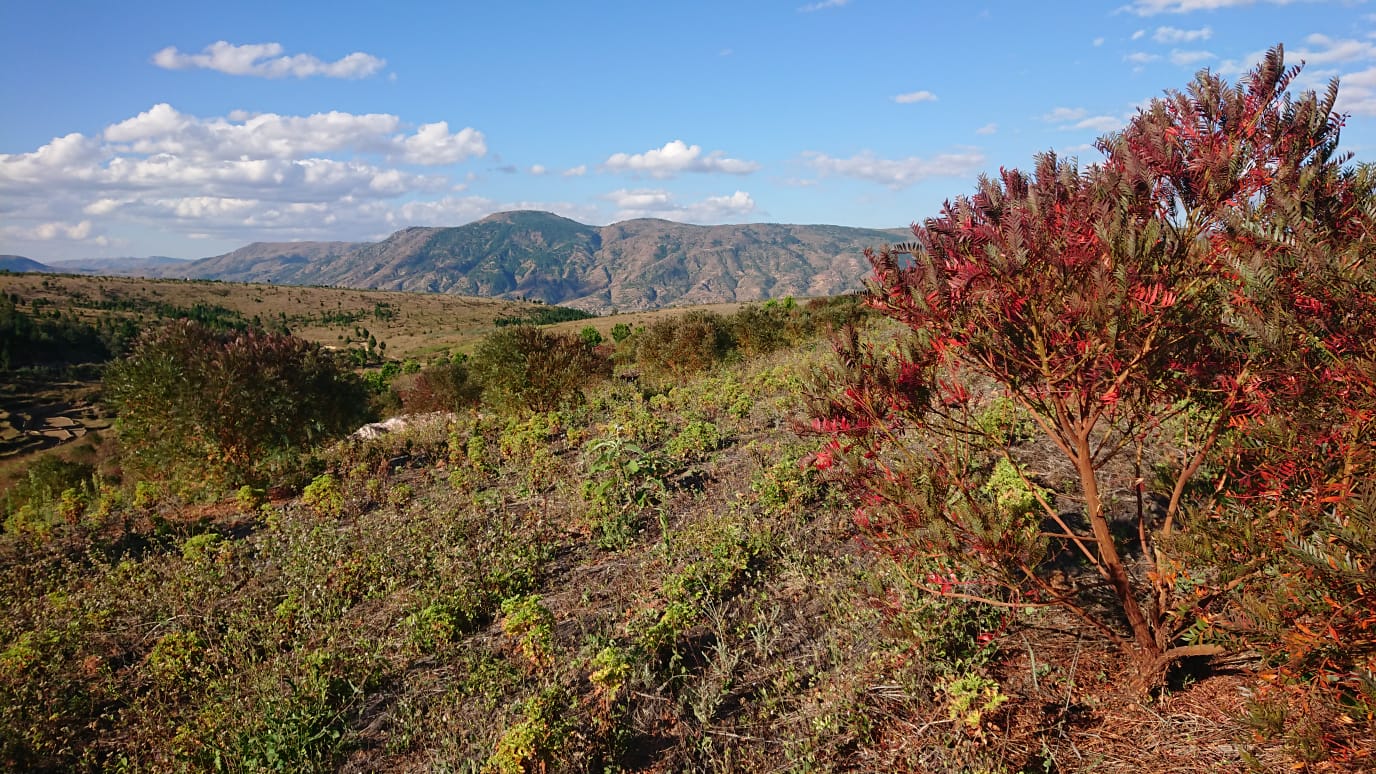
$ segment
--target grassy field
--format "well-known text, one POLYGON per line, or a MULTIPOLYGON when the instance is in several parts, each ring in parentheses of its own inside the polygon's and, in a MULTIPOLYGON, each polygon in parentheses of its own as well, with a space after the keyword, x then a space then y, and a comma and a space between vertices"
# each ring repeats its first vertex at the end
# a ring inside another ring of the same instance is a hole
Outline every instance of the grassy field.
POLYGON ((284 321, 297 336, 329 346, 343 346, 343 337, 354 337, 356 328, 365 328, 380 341, 388 342, 387 356, 401 358, 431 354, 447 348, 463 349, 491 330, 496 319, 522 317, 538 309, 538 305, 498 299, 316 287, 305 287, 72 275, 0 274, 0 292, 19 295, 23 306, 36 300, 53 310, 68 312, 89 320, 104 315, 149 319, 158 315, 159 304, 187 310, 199 304, 234 311, 247 320, 257 318, 265 323, 284 321))
MULTIPOLYGON (((381 356, 397 362, 413 358, 423 362, 444 354, 468 352, 501 321, 527 319, 549 308, 543 305, 499 299, 332 288, 93 276, 0 273, 0 293, 12 295, 22 309, 40 308, 45 314, 62 313, 94 324, 103 318, 130 320, 144 325, 200 307, 226 311, 244 322, 283 323, 296 335, 329 347, 359 347, 370 335, 385 346, 381 356)), ((111 452, 103 449, 112 418, 100 402, 99 368, 81 368, 56 378, 44 375, 17 375, 0 386, 0 493, 22 477, 32 461, 49 453, 80 462, 103 462, 111 452)), ((609 341, 614 325, 642 326, 684 312, 687 308, 575 320, 547 326, 561 333, 576 334, 590 325, 609 341)), ((728 315, 741 304, 719 304, 690 308, 728 315)))
MULTIPOLYGON (((1262 656, 1246 649, 1212 666, 1185 663, 1151 696, 1141 694, 1101 632, 1056 607, 986 607, 934 592, 925 578, 946 565, 940 556, 884 554, 856 520, 855 500, 821 471, 806 409, 834 356, 817 322, 790 330, 791 344, 762 354, 726 353, 703 371, 672 376, 649 371, 631 340, 618 347, 616 377, 588 383, 582 398, 553 411, 502 410, 486 405, 422 419, 393 434, 301 451, 308 486, 269 485, 217 492, 200 481, 128 481, 45 501, 0 531, 0 767, 40 771, 491 771, 988 772, 1365 771, 1375 737, 1370 703, 1334 704, 1306 684, 1281 681, 1262 656)), ((287 315, 291 327, 324 343, 364 326, 389 343, 387 356, 427 357, 426 330, 447 331, 450 351, 468 348, 505 317, 531 314, 533 305, 342 290, 129 281, 34 277, 23 292, 65 298, 174 299, 177 306, 213 303, 249 316, 287 315), (340 325, 319 317, 333 305, 342 314, 374 314, 340 325)), ((686 310, 557 323, 555 331, 651 326, 686 310)), ((1094 610, 1104 603, 1084 564, 1070 564, 1064 579, 1094 610)), ((1073 511, 1075 488, 1046 469, 1037 479, 1073 511)), ((980 407, 1011 427, 1031 423, 985 395, 980 407)), ((900 328, 871 318, 867 339, 891 342, 900 328)), ((1018 455, 1041 460, 1047 450, 1010 431, 1018 455)))
MULTIPOLYGON (((2 538, 0 706, 10 764, 55 770, 134 770, 553 771, 1236 771, 1294 766, 1310 738, 1249 720, 1255 679, 1239 672, 1185 676, 1148 704, 1119 683, 1114 661, 1092 632, 1054 612, 1015 617, 927 596, 913 586, 911 572, 856 544, 847 500, 799 464, 813 446, 794 432, 806 376, 827 350, 816 344, 708 373, 647 395, 628 384, 603 383, 579 409, 514 417, 472 415, 417 426, 363 445, 341 445, 328 453, 329 481, 296 495, 186 505, 162 489, 106 506, 63 537, 38 544, 11 534, 2 538)), ((1312 771, 1357 770, 1334 763, 1312 771)))

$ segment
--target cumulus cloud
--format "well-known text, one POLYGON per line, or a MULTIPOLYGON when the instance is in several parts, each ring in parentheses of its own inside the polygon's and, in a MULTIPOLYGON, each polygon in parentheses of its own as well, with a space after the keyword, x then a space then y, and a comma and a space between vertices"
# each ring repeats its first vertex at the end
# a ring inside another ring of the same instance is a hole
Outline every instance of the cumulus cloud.
POLYGON ((447 165, 487 153, 482 134, 471 127, 453 132, 445 121, 424 124, 410 131, 397 115, 330 112, 306 116, 236 113, 221 117, 197 117, 162 103, 90 136, 78 132, 58 137, 30 152, 0 155, 0 210, 6 213, 5 239, 25 245, 63 239, 95 244, 114 225, 150 227, 185 236, 195 233, 217 238, 360 238, 362 228, 385 228, 401 198, 453 191, 453 179, 416 168, 447 165))
MULTIPOLYGON (((1376 43, 1370 40, 1338 39, 1322 34, 1310 34, 1303 39, 1303 44, 1299 46, 1286 45, 1285 54, 1287 63, 1297 63, 1303 59, 1307 67, 1305 75, 1313 75, 1314 68, 1323 67, 1338 68, 1365 60, 1376 59, 1376 43)), ((1266 50, 1256 50, 1238 58, 1225 60, 1217 68, 1220 74, 1233 76, 1251 69, 1265 57, 1266 50)))
POLYGON ((1049 112, 1041 116, 1041 120, 1052 123, 1061 123, 1078 120, 1087 115, 1087 111, 1083 108, 1056 107, 1049 112))
POLYGON ((809 3, 799 7, 798 11, 804 13, 809 13, 832 8, 837 8, 842 7, 848 4, 850 0, 819 0, 816 2, 809 3))
POLYGON ((528 169, 529 173, 534 176, 542 176, 548 173, 547 168, 541 164, 532 164, 528 169))
POLYGON ((1144 52, 1132 52, 1123 57, 1124 61, 1139 66, 1158 61, 1162 58, 1158 55, 1144 52))
POLYGON ((1194 51, 1172 50, 1170 54, 1170 62, 1178 66, 1192 66, 1208 60, 1216 58, 1212 52, 1200 50, 1194 51))
POLYGON ((1171 44, 1208 40, 1212 35, 1212 29, 1207 26, 1199 29, 1191 30, 1181 29, 1167 26, 1157 27, 1152 39, 1158 43, 1171 44))
POLYGON ((6 234, 12 238, 24 239, 31 241, 43 241, 66 240, 80 241, 87 240, 92 234, 92 223, 88 220, 83 220, 77 223, 51 222, 42 223, 29 227, 5 227, 6 234))
POLYGON ((163 102, 136 116, 106 128, 101 137, 118 152, 145 155, 165 154, 198 159, 293 159, 348 150, 383 155, 412 164, 443 166, 486 154, 485 137, 472 127, 451 133, 446 121, 421 125, 412 135, 404 134, 400 117, 388 114, 353 114, 334 111, 306 116, 282 116, 274 113, 250 114, 237 111, 225 117, 202 118, 184 114, 163 102))
POLYGON ((986 160, 984 155, 975 151, 940 154, 928 158, 912 157, 901 159, 883 159, 867 151, 848 158, 835 158, 819 152, 807 151, 802 156, 820 175, 848 177, 876 182, 894 189, 900 189, 932 177, 959 176, 969 175, 983 166, 986 160))
POLYGON ((673 140, 662 147, 637 154, 615 153, 602 164, 605 171, 622 172, 660 178, 670 178, 685 172, 710 173, 723 173, 741 175, 752 173, 760 168, 759 163, 725 157, 724 151, 713 151, 704 155, 701 146, 687 144, 680 140, 673 140))
POLYGON ((441 121, 421 126, 414 135, 398 140, 403 149, 402 156, 409 163, 425 165, 445 165, 457 163, 473 157, 486 155, 486 146, 483 134, 472 128, 465 128, 451 135, 447 122, 441 121))
POLYGON ((924 90, 920 90, 896 95, 892 98, 894 102, 901 104, 906 104, 937 101, 937 96, 930 91, 924 90))
POLYGON ((587 172, 587 165, 579 165, 567 169, 561 173, 565 177, 577 177, 584 176, 587 172))
POLYGON ((748 193, 738 190, 729 195, 710 196, 698 201, 684 204, 678 203, 671 192, 661 189, 618 189, 602 196, 617 208, 614 219, 621 220, 640 218, 662 218, 684 222, 710 224, 740 221, 756 210, 756 203, 748 193))
POLYGON ((1080 108, 1057 107, 1041 116, 1042 120, 1049 123, 1057 124, 1060 130, 1091 130, 1099 132, 1113 131, 1122 127, 1126 122, 1124 118, 1108 115, 1090 115, 1086 109, 1080 108))
POLYGON ((232 75, 277 78, 289 77, 302 78, 318 76, 331 78, 358 79, 375 74, 385 66, 385 59, 361 52, 354 52, 330 63, 308 54, 284 55, 284 46, 275 42, 256 44, 235 45, 223 40, 209 45, 197 54, 183 53, 172 45, 160 50, 152 56, 152 62, 159 67, 171 70, 206 69, 232 75))
POLYGON ((1101 115, 1083 119, 1077 122, 1070 128, 1080 130, 1091 130, 1099 132, 1106 132, 1115 131, 1123 127, 1126 122, 1123 118, 1105 115, 1101 115))
POLYGON ((1337 110, 1358 115, 1376 116, 1376 66, 1364 70, 1344 75, 1341 81, 1337 110))
POLYGON ((997 123, 993 123, 991 122, 975 130, 977 135, 990 135, 994 134, 998 131, 998 127, 997 123))

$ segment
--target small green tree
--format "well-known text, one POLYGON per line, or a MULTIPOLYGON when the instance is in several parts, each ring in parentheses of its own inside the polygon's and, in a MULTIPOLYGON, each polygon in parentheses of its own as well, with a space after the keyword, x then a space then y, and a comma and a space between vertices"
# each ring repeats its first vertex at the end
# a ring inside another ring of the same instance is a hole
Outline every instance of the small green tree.
POLYGON ((179 320, 145 333, 128 358, 112 366, 106 374, 106 395, 116 411, 125 467, 145 478, 161 478, 178 475, 207 476, 228 484, 253 483, 258 465, 272 454, 297 450, 349 431, 367 418, 367 392, 361 381, 328 351, 291 335, 253 330, 243 333, 218 332, 190 320, 179 320))
POLYGON ((579 339, 583 342, 594 347, 602 344, 604 340, 600 332, 594 326, 585 326, 579 333, 579 339))
POLYGON ((515 325, 498 329, 479 343, 470 362, 474 374, 482 385, 484 402, 510 412, 522 409, 551 412, 566 402, 581 402, 583 386, 592 380, 611 375, 611 363, 591 345, 577 338, 550 333, 531 325, 515 325))
POLYGON ((636 339, 636 361, 644 368, 653 372, 679 378, 705 369, 723 360, 735 344, 726 320, 720 315, 710 312, 695 311, 658 320, 647 327, 636 339))

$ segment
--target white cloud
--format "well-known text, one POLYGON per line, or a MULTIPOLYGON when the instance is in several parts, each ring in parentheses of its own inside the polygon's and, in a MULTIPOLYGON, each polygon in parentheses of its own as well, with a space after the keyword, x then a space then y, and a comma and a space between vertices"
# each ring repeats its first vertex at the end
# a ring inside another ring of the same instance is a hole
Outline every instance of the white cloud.
POLYGON ((1179 66, 1192 66, 1208 60, 1216 58, 1212 52, 1206 51, 1192 51, 1172 50, 1169 57, 1172 64, 1179 66))
MULTIPOLYGON (((1320 34, 1312 34, 1305 37, 1303 47, 1286 46, 1285 56, 1287 63, 1296 63, 1303 60, 1308 68, 1306 74, 1312 73, 1315 67, 1338 65, 1376 58, 1376 43, 1352 39, 1336 39, 1320 34)), ((1264 59, 1267 52, 1263 50, 1256 50, 1236 59, 1225 60, 1217 67, 1220 73, 1226 75, 1236 75, 1249 70, 1264 59)))
POLYGON ((1049 123, 1057 124, 1060 130, 1092 130, 1098 132, 1104 132, 1113 131, 1122 127, 1126 122, 1124 118, 1108 115, 1089 115, 1088 111, 1083 108, 1058 107, 1041 116, 1042 120, 1049 123))
POLYGON ((1134 52, 1123 56, 1124 61, 1137 65, 1142 65, 1160 60, 1162 58, 1159 55, 1142 52, 1134 52))
POLYGON ((837 8, 842 7, 848 4, 851 0, 819 0, 816 2, 809 3, 798 8, 798 12, 809 13, 831 8, 837 8))
POLYGON ((1364 70, 1344 75, 1341 80, 1337 110, 1358 115, 1376 116, 1376 66, 1364 70))
POLYGON ((107 127, 102 136, 117 153, 147 155, 168 154, 186 158, 226 160, 259 159, 292 159, 347 150, 386 155, 412 163, 432 165, 449 164, 487 153, 482 133, 469 127, 451 134, 445 121, 423 125, 412 135, 396 134, 402 123, 397 116, 386 114, 350 114, 335 111, 307 116, 282 116, 270 113, 250 115, 237 110, 228 116, 204 119, 180 113, 167 104, 159 104, 139 115, 107 127))
POLYGON ((44 242, 63 241, 80 242, 97 246, 104 246, 110 243, 108 237, 94 233, 93 225, 90 220, 82 220, 76 223, 62 222, 46 222, 27 227, 15 226, 7 226, 0 229, 0 233, 7 239, 26 242, 44 242))
POLYGON ((1309 67, 1376 58, 1376 42, 1348 39, 1336 39, 1320 34, 1310 34, 1304 40, 1305 46, 1291 50, 1287 49, 1286 54, 1287 60, 1304 60, 1309 67))
POLYGON ((207 69, 227 74, 273 78, 291 77, 302 78, 317 76, 333 78, 357 79, 373 75, 385 66, 385 60, 363 52, 355 52, 330 63, 308 54, 283 55, 284 47, 276 42, 257 44, 236 45, 222 40, 208 46, 199 54, 183 53, 173 46, 166 47, 152 55, 152 62, 159 67, 172 70, 207 69))
POLYGON ((803 154, 808 163, 821 175, 849 177, 877 182, 894 189, 903 188, 932 177, 956 176, 970 175, 985 164, 984 154, 974 151, 940 154, 929 158, 911 157, 900 159, 882 159, 867 151, 845 159, 831 157, 820 152, 808 151, 803 154))
POLYGON ((404 159, 411 163, 426 165, 448 165, 487 154, 484 135, 473 128, 465 128, 451 135, 447 122, 441 121, 421 126, 413 136, 400 139, 404 159))
MULTIPOLYGON (((1241 7, 1254 5, 1260 0, 1132 0, 1123 10, 1145 17, 1166 13, 1176 14, 1215 10, 1232 7, 1241 7)), ((1277 5, 1287 5, 1301 0, 1261 0, 1259 1, 1277 5)))
POLYGON ((1136 41, 1140 39, 1146 35, 1146 29, 1138 29, 1132 33, 1130 40, 1136 41))
POLYGON ((991 135, 996 133, 998 129, 997 123, 993 123, 991 122, 975 130, 977 135, 991 135))
POLYGON ((1157 28, 1152 38, 1156 43, 1170 44, 1209 40, 1212 35, 1212 29, 1207 26, 1199 29, 1189 30, 1165 26, 1157 28))
POLYGON ((1099 132, 1106 132, 1115 131, 1123 127, 1127 121, 1118 117, 1103 115, 1086 118, 1079 121, 1069 128, 1083 130, 1091 130, 1099 132))
POLYGON ((701 146, 689 145, 680 140, 673 140, 662 147, 637 154, 615 153, 602 164, 607 171, 646 175, 657 178, 670 178, 684 172, 742 174, 749 174, 759 169, 759 163, 725 157, 724 151, 714 151, 704 155, 701 146))
POLYGON ((587 172, 587 165, 579 165, 567 169, 561 173, 564 177, 579 177, 584 176, 587 172))
POLYGON ((1092 40, 1092 45, 1095 47, 1100 47, 1105 43, 1105 38, 1101 36, 1102 37, 1097 37, 1092 40))
POLYGON ((529 174, 536 176, 544 176, 548 171, 544 165, 538 164, 532 164, 528 169, 529 174))
POLYGON ((483 133, 469 127, 451 134, 446 121, 422 125, 411 135, 400 134, 402 120, 391 114, 353 114, 334 111, 306 116, 282 116, 274 113, 250 114, 236 110, 227 116, 203 119, 181 113, 163 102, 134 117, 107 127, 101 136, 119 152, 145 155, 166 154, 199 159, 239 160, 244 159, 292 159, 347 150, 384 155, 410 163, 425 165, 448 165, 487 153, 483 133))
POLYGON ((1078 120, 1087 115, 1087 111, 1083 108, 1057 107, 1040 117, 1044 121, 1054 123, 1061 123, 1078 120))
POLYGON ((45 252, 45 241, 64 240, 94 244, 113 228, 133 228, 232 240, 358 238, 389 227, 402 198, 453 191, 457 181, 447 176, 417 171, 410 165, 445 165, 487 153, 482 134, 472 128, 454 131, 442 120, 408 131, 399 117, 385 114, 358 115, 336 112, 304 116, 235 112, 223 117, 196 117, 163 104, 111 125, 91 137, 77 132, 56 138, 29 153, 0 154, 0 211, 5 213, 4 237, 14 250, 25 244, 45 252))
POLYGON ((731 195, 710 196, 696 202, 681 204, 676 202, 673 194, 663 189, 618 189, 602 196, 617 208, 614 219, 621 220, 640 218, 662 218, 693 223, 712 223, 737 222, 756 210, 756 203, 748 193, 738 190, 731 195))
POLYGON ((896 95, 892 98, 894 102, 901 104, 906 104, 937 101, 937 96, 930 91, 924 90, 920 90, 896 95))

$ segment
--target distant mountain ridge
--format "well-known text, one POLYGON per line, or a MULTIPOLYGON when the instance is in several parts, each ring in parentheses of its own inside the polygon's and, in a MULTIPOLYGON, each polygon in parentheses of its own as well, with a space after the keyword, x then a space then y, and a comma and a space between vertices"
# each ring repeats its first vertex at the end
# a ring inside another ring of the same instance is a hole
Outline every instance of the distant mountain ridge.
POLYGON ((16 273, 53 273, 55 270, 44 264, 22 256, 12 255, 0 255, 0 271, 6 271, 16 273))
POLYGON ((155 275, 169 267, 178 266, 192 262, 187 260, 160 256, 148 257, 119 257, 57 260, 48 262, 49 271, 63 273, 100 275, 107 276, 146 276, 155 275))
POLYGON ((653 219, 630 220, 603 227, 589 226, 545 211, 502 212, 460 227, 409 227, 375 243, 321 242, 255 243, 227 254, 158 270, 159 276, 302 285, 319 285, 531 299, 595 311, 650 309, 669 305, 759 300, 772 297, 830 295, 858 288, 870 271, 862 250, 901 241, 909 236, 906 229, 881 230, 822 225, 761 224, 700 226, 653 219))

